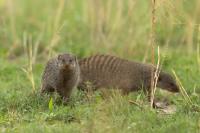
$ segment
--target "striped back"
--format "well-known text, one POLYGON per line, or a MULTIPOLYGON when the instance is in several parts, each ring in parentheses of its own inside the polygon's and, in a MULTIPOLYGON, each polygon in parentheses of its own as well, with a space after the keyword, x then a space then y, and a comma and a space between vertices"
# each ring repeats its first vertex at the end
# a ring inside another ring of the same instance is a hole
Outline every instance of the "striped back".
POLYGON ((100 72, 100 73, 105 74, 103 73, 102 72, 117 73, 122 66, 125 61, 126 63, 126 60, 121 59, 117 57, 108 55, 96 55, 94 56, 90 56, 92 57, 85 58, 79 61, 79 64, 82 69, 84 69, 84 71, 90 72, 94 71, 96 73, 100 72))
POLYGON ((134 63, 130 61, 113 56, 109 55, 97 55, 79 60, 79 62, 81 73, 81 81, 80 85, 87 81, 92 82, 92 84, 96 87, 94 88, 107 87, 119 87, 128 88, 133 85, 133 81, 135 80, 133 75, 141 75, 141 74, 137 72, 141 72, 134 69, 134 67, 138 67, 135 65, 139 65, 138 63, 134 63))

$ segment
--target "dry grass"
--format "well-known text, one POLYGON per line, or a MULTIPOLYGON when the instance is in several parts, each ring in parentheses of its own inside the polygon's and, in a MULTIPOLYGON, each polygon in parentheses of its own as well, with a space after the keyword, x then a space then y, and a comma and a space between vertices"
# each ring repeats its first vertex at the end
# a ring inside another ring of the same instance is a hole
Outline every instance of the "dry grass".
POLYGON ((158 46, 158 58, 156 67, 156 71, 154 72, 153 79, 153 88, 151 96, 152 96, 151 99, 152 97, 151 103, 151 107, 153 107, 153 104, 156 91, 156 88, 159 76, 161 68, 161 64, 160 61, 161 61, 160 56, 160 50, 158 46))
POLYGON ((181 93, 187 104, 192 105, 193 105, 193 101, 192 103, 191 99, 187 93, 180 80, 176 74, 174 70, 172 70, 173 73, 179 86, 180 90, 181 93))
POLYGON ((61 17, 63 13, 65 2, 65 0, 59 0, 58 6, 56 11, 55 18, 53 26, 53 31, 52 40, 51 38, 48 48, 47 46, 44 52, 48 54, 50 57, 50 55, 55 47, 59 45, 59 40, 60 42, 61 38, 59 34, 62 29, 64 25, 64 24, 65 23, 61 24, 61 17))
POLYGON ((199 25, 198 31, 198 35, 197 48, 197 62, 200 69, 200 27, 199 25))
MULTIPOLYGON (((151 0, 151 9, 152 7, 151 14, 151 32, 150 36, 151 52, 151 62, 154 66, 155 62, 155 54, 154 56, 156 41, 155 30, 156 22, 156 18, 155 14, 156 10, 156 0, 151 0)), ((150 106, 153 107, 154 99, 154 92, 156 89, 155 85, 156 87, 155 81, 156 83, 155 78, 156 80, 155 75, 157 74, 154 74, 154 68, 152 68, 151 75, 151 88, 149 89, 151 89, 150 93, 151 91, 150 96, 150 106)))
POLYGON ((10 29, 11 33, 10 31, 12 38, 12 44, 7 53, 7 56, 8 58, 19 45, 19 41, 20 42, 17 36, 16 26, 15 17, 16 17, 15 14, 15 10, 16 10, 14 6, 13 0, 8 0, 5 2, 6 4, 8 14, 8 18, 10 23, 9 22, 10 29))
POLYGON ((34 92, 36 91, 34 78, 33 69, 33 64, 35 61, 37 53, 37 51, 39 43, 37 41, 36 45, 33 45, 32 38, 31 36, 27 36, 26 32, 25 34, 24 32, 23 42, 24 52, 26 53, 27 61, 27 66, 28 67, 24 68, 21 69, 25 72, 27 77, 31 83, 32 87, 32 91, 34 92))

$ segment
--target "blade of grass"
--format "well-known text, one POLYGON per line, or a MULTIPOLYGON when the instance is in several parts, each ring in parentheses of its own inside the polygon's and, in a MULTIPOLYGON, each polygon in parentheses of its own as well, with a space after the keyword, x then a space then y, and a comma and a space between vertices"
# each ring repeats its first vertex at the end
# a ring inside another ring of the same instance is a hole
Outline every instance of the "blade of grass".
POLYGON ((200 26, 199 24, 198 31, 198 35, 197 48, 197 62, 200 69, 200 26))
POLYGON ((174 70, 172 70, 173 73, 176 79, 176 81, 177 81, 180 88, 181 93, 185 100, 189 105, 193 105, 193 103, 186 91, 182 84, 180 80, 176 74, 174 70))

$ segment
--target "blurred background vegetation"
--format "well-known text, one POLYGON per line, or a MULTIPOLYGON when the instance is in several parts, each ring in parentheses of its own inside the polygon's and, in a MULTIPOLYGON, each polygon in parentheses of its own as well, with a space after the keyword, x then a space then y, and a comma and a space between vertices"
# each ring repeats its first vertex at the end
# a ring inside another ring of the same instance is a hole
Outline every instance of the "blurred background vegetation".
MULTIPOLYGON (((24 40, 28 41, 28 44, 32 43, 34 48, 37 49, 37 55, 39 55, 57 52, 71 52, 80 56, 88 55, 97 52, 114 54, 127 57, 138 55, 143 56, 148 53, 151 27, 151 1, 149 0, 144 1, 138 0, 72 0, 28 0, 0 0, 0 55, 12 58, 23 56, 23 42, 24 40)), ((188 1, 184 0, 157 0, 156 3, 156 45, 171 47, 178 49, 183 49, 183 51, 189 53, 193 52, 197 47, 200 18, 200 1, 196 0, 192 0, 188 1)))

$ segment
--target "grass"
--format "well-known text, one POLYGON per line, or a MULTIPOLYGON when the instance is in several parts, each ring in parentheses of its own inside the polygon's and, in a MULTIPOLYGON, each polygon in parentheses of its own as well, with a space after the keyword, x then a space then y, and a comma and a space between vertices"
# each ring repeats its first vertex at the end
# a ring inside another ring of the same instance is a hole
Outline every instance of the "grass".
POLYGON ((200 102, 200 96, 199 37, 199 1, 196 0, 186 1, 179 0, 173 1, 162 0, 155 3, 156 12, 155 13, 156 22, 154 26, 155 30, 155 61, 161 60, 163 69, 172 74, 174 69, 176 77, 184 90, 184 96, 180 94, 176 95, 156 89, 155 98, 166 98, 174 104, 177 108, 177 112, 169 115, 162 114, 155 109, 151 109, 143 92, 138 92, 132 93, 127 96, 122 96, 116 92, 111 92, 111 96, 104 99, 98 91, 88 96, 77 90, 74 91, 71 101, 68 105, 63 105, 56 94, 42 96, 39 94, 41 75, 47 60, 52 56, 61 52, 70 52, 75 54, 80 58, 84 57, 97 53, 107 53, 119 56, 127 59, 147 62, 151 62, 151 49, 149 45, 151 28, 151 1, 129 0, 124 1, 120 0, 98 1, 87 0, 83 1, 79 0, 75 0, 71 1, 65 0, 56 1, 52 0, 0 0, 0 108, 0 132, 110 132, 131 132, 179 132, 183 133, 192 132, 196 133, 200 132, 200 114, 199 110, 200 102), (159 46, 160 56, 157 56, 157 46, 159 46), (25 67, 26 73, 21 69, 25 67), (190 99, 192 104, 186 100, 190 99))

